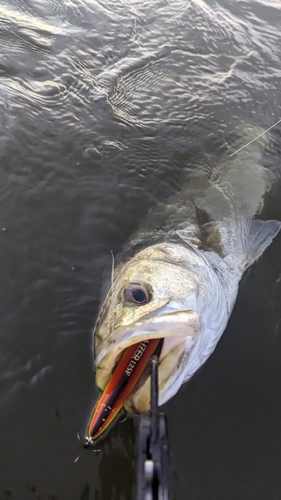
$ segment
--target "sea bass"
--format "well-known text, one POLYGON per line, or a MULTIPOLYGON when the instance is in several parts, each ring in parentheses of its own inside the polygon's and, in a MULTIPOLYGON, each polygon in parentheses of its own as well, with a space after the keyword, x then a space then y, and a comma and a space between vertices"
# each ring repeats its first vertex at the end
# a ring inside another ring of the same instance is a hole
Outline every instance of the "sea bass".
MULTIPOLYGON (((168 401, 178 390, 203 364, 214 350, 226 326, 236 299, 239 283, 244 271, 260 257, 281 228, 281 222, 275 220, 263 221, 254 217, 260 214, 263 203, 263 196, 270 186, 268 171, 261 164, 263 151, 268 141, 263 137, 232 156, 228 153, 212 171, 199 172, 175 195, 149 212, 147 219, 132 237, 121 256, 121 261, 115 269, 110 289, 101 308, 94 332, 94 349, 97 386, 102 392, 108 384, 125 350, 135 344, 146 345, 150 339, 163 339, 159 360, 159 405, 168 401)), ((150 401, 150 373, 147 365, 130 393, 126 395, 124 405, 127 411, 137 413, 149 410, 150 401)), ((257 127, 245 126, 242 145, 248 143, 263 131, 257 127)), ((130 364, 125 370, 130 371, 130 364)))

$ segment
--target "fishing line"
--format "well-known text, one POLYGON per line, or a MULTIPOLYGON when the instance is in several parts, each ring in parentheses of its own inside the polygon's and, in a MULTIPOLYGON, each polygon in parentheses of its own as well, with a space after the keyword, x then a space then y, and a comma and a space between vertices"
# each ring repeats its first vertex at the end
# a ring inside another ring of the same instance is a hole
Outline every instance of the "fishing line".
POLYGON ((230 157, 234 155, 239 152, 252 143, 261 137, 266 133, 269 131, 281 122, 281 120, 280 118, 277 122, 263 132, 246 144, 228 156, 230 156, 230 157))

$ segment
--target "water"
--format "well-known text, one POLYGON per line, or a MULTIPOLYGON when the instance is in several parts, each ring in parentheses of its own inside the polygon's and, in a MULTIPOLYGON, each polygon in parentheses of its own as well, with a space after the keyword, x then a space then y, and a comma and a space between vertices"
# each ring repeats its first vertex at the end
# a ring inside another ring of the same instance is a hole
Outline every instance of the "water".
MULTIPOLYGON (((192 170, 205 163, 211 166, 230 145, 242 122, 254 122, 266 129, 281 117, 281 36, 281 2, 277 0, 230 1, 111 0, 0 0, 0 135, 1 175, 0 192, 1 329, 0 500, 117 500, 134 498, 137 420, 130 418, 114 427, 100 443, 100 453, 82 449, 76 435, 78 427, 83 435, 89 413, 97 395, 92 368, 91 331, 98 310, 104 270, 110 263, 110 251, 118 252, 151 206, 177 190, 192 170)), ((279 500, 281 493, 281 402, 280 398, 281 298, 280 234, 258 263, 243 278, 233 315, 218 347, 203 369, 163 408, 168 417, 172 457, 172 500, 279 500)), ((281 219, 280 124, 272 133, 271 144, 264 161, 275 179, 272 191, 267 194, 263 217, 281 219)))

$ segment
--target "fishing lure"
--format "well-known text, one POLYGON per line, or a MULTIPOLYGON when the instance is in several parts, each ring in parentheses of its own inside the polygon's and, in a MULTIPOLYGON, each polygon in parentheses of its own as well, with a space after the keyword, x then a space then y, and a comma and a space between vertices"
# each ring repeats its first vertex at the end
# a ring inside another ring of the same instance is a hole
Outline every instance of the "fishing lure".
POLYGON ((128 347, 124 352, 113 374, 105 388, 92 413, 88 424, 86 436, 86 442, 90 444, 103 433, 119 412, 128 396, 132 391, 148 363, 151 357, 155 352, 161 339, 151 339, 128 347))

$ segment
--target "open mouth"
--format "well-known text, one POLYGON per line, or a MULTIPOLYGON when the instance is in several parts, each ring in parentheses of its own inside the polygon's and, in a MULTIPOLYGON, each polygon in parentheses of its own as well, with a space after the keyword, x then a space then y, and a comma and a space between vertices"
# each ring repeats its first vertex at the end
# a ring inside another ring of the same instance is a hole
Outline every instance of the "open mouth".
POLYGON ((158 376, 160 401, 161 396, 172 383, 177 379, 180 369, 186 358, 188 352, 194 344, 197 336, 197 314, 189 314, 189 321, 181 322, 177 313, 164 319, 156 318, 142 324, 138 330, 136 323, 133 327, 123 329, 123 339, 115 345, 113 340, 112 346, 105 355, 101 354, 97 369, 96 378, 98 386, 103 392, 94 409, 89 421, 86 438, 89 442, 97 438, 101 435, 124 406, 127 411, 137 413, 148 410, 150 406, 150 359, 153 354, 157 354, 159 361, 159 369, 158 376))
POLYGON ((103 391, 112 375, 125 349, 143 341, 163 338, 164 340, 159 361, 161 362, 164 357, 179 344, 190 338, 196 337, 198 333, 198 317, 196 312, 191 310, 184 310, 182 311, 170 312, 155 316, 144 317, 141 321, 133 324, 121 326, 114 331, 110 336, 110 340, 101 343, 102 347, 96 354, 96 383, 99 389, 103 391))

